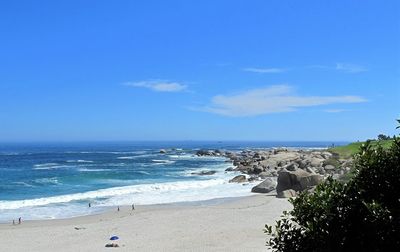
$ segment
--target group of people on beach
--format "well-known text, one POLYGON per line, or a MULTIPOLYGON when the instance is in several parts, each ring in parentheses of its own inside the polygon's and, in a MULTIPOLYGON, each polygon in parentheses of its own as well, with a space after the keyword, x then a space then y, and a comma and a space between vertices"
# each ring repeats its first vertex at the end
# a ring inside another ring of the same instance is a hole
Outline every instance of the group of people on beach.
MULTIPOLYGON (((18 224, 22 224, 22 217, 19 217, 18 220, 18 224)), ((135 210, 135 206, 136 205, 132 204, 132 210, 135 210)), ((14 224, 12 225, 16 225, 16 223, 14 219, 13 219, 12 223, 14 224)), ((90 208, 92 206, 90 202, 89 201, 88 206, 90 208)), ((117 211, 120 211, 120 207, 118 205, 117 207, 117 211)))
MULTIPOLYGON (((135 206, 133 202, 132 206, 132 210, 135 210, 135 206)), ((91 207, 91 203, 89 201, 88 205, 89 209, 91 207)), ((120 211, 120 206, 117 206, 117 211, 120 211)))
MULTIPOLYGON (((22 224, 22 219, 20 216, 18 219, 18 224, 22 224)), ((14 218, 13 221, 13 225, 15 225, 16 224, 14 218)))

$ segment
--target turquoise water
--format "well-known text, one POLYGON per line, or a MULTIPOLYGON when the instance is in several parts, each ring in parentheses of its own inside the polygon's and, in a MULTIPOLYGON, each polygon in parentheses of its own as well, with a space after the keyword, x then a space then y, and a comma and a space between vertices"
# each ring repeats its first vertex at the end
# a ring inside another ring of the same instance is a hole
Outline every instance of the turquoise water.
POLYGON ((237 174, 224 172, 232 164, 221 157, 195 157, 195 152, 200 148, 215 149, 224 149, 236 151, 247 148, 266 148, 284 146, 292 147, 323 148, 331 144, 326 142, 181 142, 125 142, 123 143, 68 143, 58 144, 40 143, 31 144, 0 144, 0 221, 5 222, 22 217, 26 219, 46 219, 63 218, 90 214, 118 205, 166 203, 205 200, 216 198, 250 195, 251 185, 230 184, 226 182, 237 174), (213 170, 217 171, 214 175, 200 176, 191 173, 204 170, 213 170), (167 154, 160 153, 160 149, 167 149, 167 154), (90 201, 92 208, 88 207, 90 201))

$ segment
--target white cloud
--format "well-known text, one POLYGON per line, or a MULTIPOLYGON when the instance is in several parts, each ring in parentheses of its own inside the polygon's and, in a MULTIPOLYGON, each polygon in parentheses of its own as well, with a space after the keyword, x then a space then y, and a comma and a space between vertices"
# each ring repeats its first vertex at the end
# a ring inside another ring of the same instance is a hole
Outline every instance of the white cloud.
POLYGON ((129 82, 123 84, 125 85, 135 87, 141 87, 150 89, 157 92, 179 92, 183 91, 187 89, 187 86, 176 82, 167 81, 163 80, 147 80, 149 81, 129 82))
POLYGON ((244 68, 243 71, 258 73, 279 73, 286 72, 286 69, 280 68, 244 68))
POLYGON ((346 109, 327 109, 322 111, 325 111, 323 112, 330 113, 339 113, 344 112, 349 110, 346 109))
POLYGON ((348 73, 358 73, 367 71, 367 69, 363 66, 358 65, 354 64, 344 63, 337 63, 336 66, 336 70, 337 70, 348 73))
POLYGON ((227 116, 241 117, 242 116, 254 116, 272 113, 287 112, 294 111, 298 108, 325 105, 330 104, 366 102, 366 99, 358 96, 302 96, 294 94, 293 89, 287 85, 276 85, 263 88, 250 90, 234 95, 218 95, 213 97, 210 105, 199 110, 227 116))

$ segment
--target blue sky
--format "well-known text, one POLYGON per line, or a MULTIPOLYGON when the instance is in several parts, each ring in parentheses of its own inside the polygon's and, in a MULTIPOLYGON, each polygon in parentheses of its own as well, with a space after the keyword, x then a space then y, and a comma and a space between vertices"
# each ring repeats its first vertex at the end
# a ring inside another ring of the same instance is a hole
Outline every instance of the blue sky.
POLYGON ((373 137, 380 133, 395 135, 395 119, 400 117, 400 1, 261 1, 1 1, 0 6, 0 141, 179 140, 361 140, 373 137))

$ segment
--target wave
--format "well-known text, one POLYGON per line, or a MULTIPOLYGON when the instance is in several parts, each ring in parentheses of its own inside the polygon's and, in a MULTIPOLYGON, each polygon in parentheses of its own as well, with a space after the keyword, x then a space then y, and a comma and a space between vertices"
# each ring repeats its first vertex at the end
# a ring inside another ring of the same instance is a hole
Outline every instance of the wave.
POLYGON ((215 161, 224 160, 228 159, 226 157, 216 156, 199 156, 192 154, 177 155, 173 154, 175 155, 169 155, 169 157, 175 160, 203 160, 205 161, 210 160, 215 161))
POLYGON ((138 157, 136 156, 123 156, 121 157, 117 157, 117 159, 121 159, 126 160, 124 159, 130 160, 131 159, 135 159, 138 157))
POLYGON ((152 162, 162 164, 171 164, 176 162, 172 160, 161 160, 153 159, 152 162))
POLYGON ((79 170, 77 171, 84 172, 96 172, 107 171, 111 171, 111 169, 98 169, 94 168, 96 169, 81 168, 76 170, 79 170))
POLYGON ((35 186, 25 182, 13 182, 12 184, 19 186, 29 187, 33 187, 35 186))
POLYGON ((55 165, 43 166, 39 166, 32 168, 35 170, 50 170, 54 169, 67 168, 72 168, 75 166, 65 165, 57 164, 55 165))
POLYGON ((92 163, 95 161, 87 160, 68 160, 65 162, 72 163, 92 163))
POLYGON ((35 164, 34 167, 44 167, 53 166, 60 165, 57 163, 43 163, 41 164, 35 164))
POLYGON ((58 178, 54 177, 50 177, 52 178, 42 178, 33 180, 33 183, 42 185, 53 184, 51 185, 60 184, 58 180, 58 178))
POLYGON ((196 181, 185 181, 161 183, 136 185, 110 188, 87 192, 56 196, 33 199, 9 201, 0 201, 0 210, 11 209, 17 209, 27 207, 32 207, 43 206, 51 204, 68 203, 68 202, 101 198, 109 198, 115 196, 121 196, 131 194, 155 192, 159 193, 175 191, 182 191, 206 188, 227 183, 224 179, 213 179, 212 180, 196 181))

